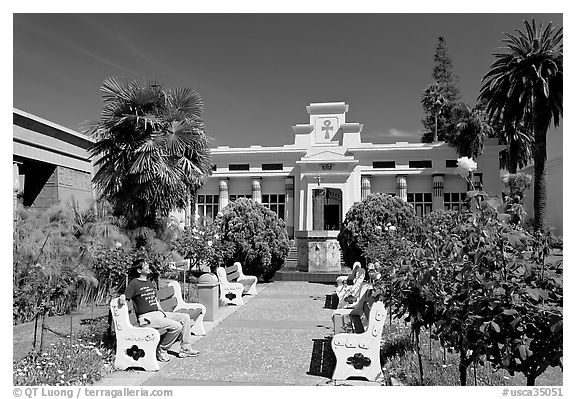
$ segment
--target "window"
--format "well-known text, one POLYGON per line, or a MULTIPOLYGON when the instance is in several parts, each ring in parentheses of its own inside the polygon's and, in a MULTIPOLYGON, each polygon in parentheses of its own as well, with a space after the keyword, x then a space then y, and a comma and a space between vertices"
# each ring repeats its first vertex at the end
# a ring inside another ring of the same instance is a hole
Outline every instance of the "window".
POLYGON ((251 199, 252 197, 253 196, 249 194, 247 195, 229 195, 229 200, 230 202, 234 201, 239 198, 244 198, 251 199))
POLYGON ((248 171, 249 169, 249 164, 229 164, 229 170, 232 171, 248 171))
POLYGON ((395 168, 395 161, 374 161, 373 164, 373 168, 395 168))
POLYGON ((446 168, 456 168, 458 166, 457 161, 458 160, 446 160, 446 168))
POLYGON ((459 210, 462 206, 463 202, 466 198, 467 194, 464 192, 462 193, 444 193, 444 209, 447 210, 459 210))
POLYGON ((216 216, 218 212, 219 195, 197 195, 197 213, 199 217, 199 222, 204 225, 207 220, 213 220, 216 216))
POLYGON ((416 161, 409 161, 409 168, 432 168, 432 161, 430 160, 420 160, 416 161))
POLYGON ((413 205, 418 216, 422 216, 427 213, 432 212, 432 193, 407 193, 407 202, 413 205))
POLYGON ((285 194, 262 194, 262 204, 277 214, 279 218, 284 219, 285 211, 285 194))
POLYGON ((283 170, 283 164, 281 163, 277 163, 273 164, 262 164, 262 170, 283 170))

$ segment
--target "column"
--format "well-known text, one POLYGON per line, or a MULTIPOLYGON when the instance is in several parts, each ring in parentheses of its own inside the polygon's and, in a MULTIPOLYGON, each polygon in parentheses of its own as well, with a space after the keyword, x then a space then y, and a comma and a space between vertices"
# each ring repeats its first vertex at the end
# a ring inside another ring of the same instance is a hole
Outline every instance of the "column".
POLYGON ((262 201, 261 186, 261 178, 259 177, 255 177, 257 178, 252 178, 252 200, 255 202, 261 203, 262 201))
POLYGON ((443 187, 444 183, 444 174, 434 174, 433 177, 433 194, 432 211, 444 209, 444 191, 443 187))
POLYGON ((292 238, 294 237, 294 178, 291 176, 285 178, 285 207, 284 222, 285 222, 289 237, 292 238))
POLYGON ((366 175, 361 177, 361 199, 362 201, 366 198, 371 194, 371 176, 366 175))
POLYGON ((228 184, 228 179, 229 178, 225 177, 220 179, 219 184, 219 212, 223 212, 221 211, 227 206, 229 201, 228 184))
POLYGON ((407 201, 407 183, 406 176, 401 175, 397 175, 396 177, 397 183, 397 196, 404 201, 407 201))

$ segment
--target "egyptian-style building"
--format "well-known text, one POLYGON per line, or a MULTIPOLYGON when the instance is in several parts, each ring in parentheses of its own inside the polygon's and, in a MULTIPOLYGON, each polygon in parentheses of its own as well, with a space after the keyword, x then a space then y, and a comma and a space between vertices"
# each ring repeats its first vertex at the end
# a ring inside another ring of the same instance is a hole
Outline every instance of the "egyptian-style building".
MULTIPOLYGON (((211 219, 230 202, 240 197, 245 197, 261 203, 275 212, 284 220, 298 250, 298 268, 310 263, 309 270, 337 270, 340 260, 336 237, 347 212, 353 204, 373 193, 385 193, 397 196, 413 205, 419 215, 440 209, 457 209, 466 194, 466 181, 456 173, 457 152, 445 142, 377 144, 363 142, 361 138, 363 124, 345 121, 349 106, 343 102, 328 103, 312 103, 306 107, 309 117, 308 123, 293 125, 294 143, 278 147, 251 146, 243 148, 218 147, 211 150, 215 167, 213 173, 197 193, 193 210, 198 221, 211 219), (313 257, 325 265, 314 267, 313 257)), ((499 166, 499 151, 504 147, 489 139, 482 155, 477 159, 478 169, 474 176, 476 183, 481 183, 486 191, 500 194, 502 190, 499 166)))

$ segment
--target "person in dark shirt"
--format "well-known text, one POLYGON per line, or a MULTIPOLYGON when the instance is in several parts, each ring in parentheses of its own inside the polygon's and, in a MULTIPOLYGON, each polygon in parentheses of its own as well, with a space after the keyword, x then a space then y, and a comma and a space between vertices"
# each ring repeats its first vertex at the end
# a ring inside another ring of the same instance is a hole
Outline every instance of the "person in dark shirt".
POLYGON ((153 283, 148 278, 151 272, 149 265, 144 259, 138 259, 133 263, 133 267, 137 272, 139 277, 132 279, 128 284, 124 293, 120 297, 118 303, 119 307, 123 306, 127 299, 132 300, 139 325, 165 330, 167 332, 161 336, 161 340, 157 349, 157 357, 159 361, 166 362, 170 360, 168 356, 167 351, 180 337, 181 341, 181 349, 178 357, 190 357, 197 356, 199 352, 191 348, 191 331, 190 333, 191 320, 189 315, 184 313, 164 312, 161 308, 160 303, 157 299, 153 283))

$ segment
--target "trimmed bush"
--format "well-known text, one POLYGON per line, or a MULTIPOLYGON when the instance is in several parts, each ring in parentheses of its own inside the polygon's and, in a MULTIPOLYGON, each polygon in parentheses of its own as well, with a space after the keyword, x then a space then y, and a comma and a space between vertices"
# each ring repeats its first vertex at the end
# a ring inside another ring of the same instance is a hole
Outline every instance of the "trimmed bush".
POLYGON ((227 266, 237 261, 241 262, 243 270, 246 274, 258 276, 267 281, 271 279, 277 270, 282 267, 289 252, 289 241, 285 224, 275 213, 264 206, 249 199, 241 198, 228 205, 216 219, 215 223, 218 227, 222 249, 223 261, 227 266))
POLYGON ((381 238, 381 234, 389 223, 397 228, 395 235, 406 236, 420 222, 412 206, 399 198, 380 193, 374 193, 361 202, 354 204, 347 213, 341 230, 338 237, 345 263, 351 265, 356 261, 361 261, 364 265, 366 260, 364 251, 367 247, 381 238))

